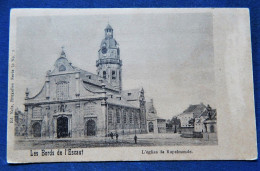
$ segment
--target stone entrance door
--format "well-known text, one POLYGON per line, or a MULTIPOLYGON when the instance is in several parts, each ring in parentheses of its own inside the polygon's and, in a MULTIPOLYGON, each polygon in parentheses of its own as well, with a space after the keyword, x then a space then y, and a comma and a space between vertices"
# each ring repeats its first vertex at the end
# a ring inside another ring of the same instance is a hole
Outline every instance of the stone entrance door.
POLYGON ((57 119, 57 138, 64 138, 69 136, 68 131, 68 118, 66 117, 62 117, 64 116, 60 117, 57 119))
POLYGON ((96 124, 94 120, 88 120, 85 125, 85 135, 90 136, 95 136, 96 134, 96 124))
POLYGON ((32 131, 33 137, 41 137, 41 124, 39 122, 35 122, 37 123, 34 123, 32 127, 32 131))
POLYGON ((149 122, 149 126, 148 124, 149 128, 149 132, 154 132, 154 126, 152 122, 149 122))

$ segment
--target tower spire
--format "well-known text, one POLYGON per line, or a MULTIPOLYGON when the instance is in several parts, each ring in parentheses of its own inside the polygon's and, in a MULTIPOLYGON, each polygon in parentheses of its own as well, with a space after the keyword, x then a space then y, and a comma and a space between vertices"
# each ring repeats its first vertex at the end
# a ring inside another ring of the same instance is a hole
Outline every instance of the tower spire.
POLYGON ((61 55, 60 57, 66 57, 66 55, 64 51, 64 46, 60 47, 62 48, 61 55))
POLYGON ((101 41, 100 48, 98 52, 99 59, 96 62, 97 71, 98 75, 104 79, 106 79, 113 87, 119 91, 123 90, 122 89, 121 72, 122 72, 121 65, 122 67, 122 62, 120 59, 120 51, 119 46, 117 42, 113 37, 113 29, 109 23, 104 30, 105 32, 105 38, 101 41))

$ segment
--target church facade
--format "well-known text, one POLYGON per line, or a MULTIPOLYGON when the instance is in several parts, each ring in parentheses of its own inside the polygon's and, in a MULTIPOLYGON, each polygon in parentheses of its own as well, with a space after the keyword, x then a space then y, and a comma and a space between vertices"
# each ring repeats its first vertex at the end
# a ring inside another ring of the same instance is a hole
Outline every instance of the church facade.
POLYGON ((113 30, 109 23, 105 30, 105 37, 102 41, 98 53, 98 60, 96 61, 97 75, 76 67, 69 61, 63 49, 60 56, 56 61, 54 65, 54 69, 47 72, 45 82, 42 88, 38 94, 32 96, 27 88, 25 95, 26 136, 29 138, 35 138, 39 137, 48 138, 72 138, 98 136, 106 136, 110 133, 126 134, 143 133, 147 133, 147 117, 144 89, 122 90, 122 61, 120 58, 120 48, 113 36, 113 30))

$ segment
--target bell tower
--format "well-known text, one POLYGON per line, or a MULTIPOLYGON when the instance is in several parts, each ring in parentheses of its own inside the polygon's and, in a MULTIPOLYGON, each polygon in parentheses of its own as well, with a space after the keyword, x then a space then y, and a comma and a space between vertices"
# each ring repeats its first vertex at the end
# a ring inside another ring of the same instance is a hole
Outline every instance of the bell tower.
POLYGON ((104 29, 105 33, 105 37, 102 41, 100 45, 100 49, 98 50, 98 54, 99 58, 96 62, 97 72, 98 75, 104 79, 106 79, 109 83, 113 85, 114 88, 121 92, 122 88, 122 78, 121 80, 122 74, 122 62, 120 59, 120 52, 119 45, 115 39, 113 37, 113 28, 108 24, 106 28, 104 29))

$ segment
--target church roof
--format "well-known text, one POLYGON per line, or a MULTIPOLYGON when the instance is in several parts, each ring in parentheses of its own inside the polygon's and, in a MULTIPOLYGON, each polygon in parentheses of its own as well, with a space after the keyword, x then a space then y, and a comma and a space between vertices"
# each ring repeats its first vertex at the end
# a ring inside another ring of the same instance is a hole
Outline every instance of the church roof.
POLYGON ((138 101, 126 101, 129 103, 133 106, 139 108, 140 108, 140 102, 138 101))
POLYGON ((101 90, 101 89, 102 84, 105 84, 105 88, 108 89, 118 92, 118 90, 113 87, 108 81, 97 75, 87 71, 77 68, 80 72, 80 76, 82 79, 84 84, 85 83, 89 83, 97 86, 99 87, 92 87, 93 91, 96 92, 100 92, 101 90))
POLYGON ((112 96, 114 97, 112 98, 108 96, 107 102, 108 104, 112 104, 121 106, 133 108, 137 108, 137 109, 139 108, 130 104, 132 103, 127 102, 125 99, 112 96))
POLYGON ((122 93, 123 98, 129 101, 139 100, 141 89, 141 88, 137 89, 133 89, 127 90, 123 90, 122 93))

